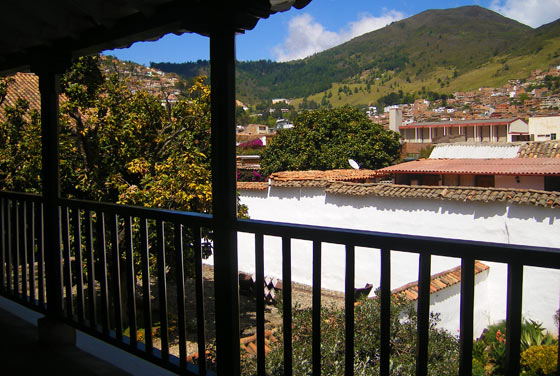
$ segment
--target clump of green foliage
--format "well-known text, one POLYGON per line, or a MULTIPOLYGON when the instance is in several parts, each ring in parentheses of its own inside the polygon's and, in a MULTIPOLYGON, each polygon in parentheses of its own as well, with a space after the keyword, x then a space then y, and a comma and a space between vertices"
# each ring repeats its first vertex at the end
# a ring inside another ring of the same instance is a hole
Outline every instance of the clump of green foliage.
MULTIPOLYGON (((557 348, 557 340, 547 333, 541 323, 528 319, 522 322, 521 330, 522 374, 534 376, 547 375, 543 370, 553 369, 556 370, 557 348), (556 349, 554 355, 549 348, 549 346, 556 349)), ((491 325, 485 330, 479 339, 474 342, 473 349, 473 371, 478 370, 482 367, 484 372, 479 375, 504 375, 506 368, 506 321, 501 322, 491 325)))
POLYGON ((557 345, 541 345, 539 346, 533 346, 524 351, 521 355, 521 363, 525 370, 521 373, 524 375, 551 375, 556 374, 558 354, 558 349, 557 345))
MULTIPOLYGON (((358 302, 355 308, 354 374, 359 375, 379 375, 380 347, 380 299, 365 299, 358 302)), ((391 304, 391 375, 411 375, 415 373, 416 335, 417 316, 414 308, 408 299, 393 296, 391 304)), ((322 374, 331 375, 344 375, 345 314, 343 309, 328 307, 321 310, 321 356, 322 374)), ((430 319, 429 340, 429 375, 458 375, 458 341, 456 337, 445 331, 437 328, 438 315, 432 315, 430 319)), ((312 336, 312 309, 300 309, 296 307, 293 311, 293 375, 309 375, 313 372, 311 368, 312 336)), ((266 365, 267 375, 284 375, 283 349, 281 345, 282 331, 277 333, 278 339, 266 356, 266 365)), ((243 374, 250 375, 256 374, 254 358, 243 357, 243 374)))
POLYGON ((261 158, 261 167, 264 174, 268 175, 274 172, 290 170, 298 171, 307 170, 323 170, 349 168, 348 160, 353 159, 363 168, 375 169, 385 167, 398 158, 400 149, 398 133, 386 130, 381 126, 372 122, 358 109, 347 107, 333 109, 326 109, 302 112, 294 121, 294 128, 279 131, 277 136, 270 143, 264 151, 261 158))

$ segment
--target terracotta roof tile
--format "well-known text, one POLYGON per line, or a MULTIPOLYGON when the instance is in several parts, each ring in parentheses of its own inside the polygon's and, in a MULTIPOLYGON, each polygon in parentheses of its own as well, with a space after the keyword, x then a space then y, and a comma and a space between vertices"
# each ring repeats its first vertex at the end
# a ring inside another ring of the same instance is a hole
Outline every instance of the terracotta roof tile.
POLYGON ((525 144, 520 147, 517 157, 520 158, 560 158, 560 139, 555 141, 531 142, 525 144))
MULTIPOLYGON (((431 276, 430 289, 430 294, 432 294, 461 282, 461 265, 452 269, 431 276)), ((402 294, 411 301, 414 301, 418 299, 418 281, 410 283, 393 290, 392 293, 395 295, 402 294)), ((479 261, 475 261, 474 274, 476 275, 489 269, 488 266, 479 261)))
POLYGON ((334 170, 321 171, 319 170, 297 171, 287 171, 277 172, 270 175, 271 179, 276 182, 295 181, 322 180, 329 181, 349 181, 370 180, 380 175, 374 170, 362 169, 358 170, 350 169, 336 169, 334 170))
POLYGON ((237 189, 240 190, 267 190, 268 188, 268 182, 239 182, 238 180, 237 185, 237 189))
POLYGON ((359 196, 369 195, 380 197, 415 198, 449 200, 453 200, 465 202, 506 202, 552 208, 560 208, 560 192, 552 191, 545 191, 522 189, 515 190, 504 188, 462 187, 448 187, 414 186, 386 184, 339 182, 327 182, 325 192, 332 194, 341 194, 359 196))
POLYGON ((386 174, 392 173, 417 174, 457 174, 480 175, 536 175, 540 176, 549 175, 560 175, 560 158, 507 158, 503 159, 423 159, 415 161, 407 162, 377 170, 379 173, 386 174))
POLYGON ((40 110, 40 102, 41 104, 38 82, 38 76, 30 73, 17 73, 6 78, 12 82, 8 82, 8 87, 5 99, 0 108, 0 121, 5 121, 4 107, 15 105, 18 99, 24 99, 28 101, 30 110, 40 110))

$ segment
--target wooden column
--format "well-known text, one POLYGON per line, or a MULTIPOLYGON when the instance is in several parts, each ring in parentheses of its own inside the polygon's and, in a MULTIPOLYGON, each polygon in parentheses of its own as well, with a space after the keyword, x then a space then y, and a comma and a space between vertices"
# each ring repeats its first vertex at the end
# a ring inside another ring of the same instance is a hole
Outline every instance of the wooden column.
POLYGON ((44 209, 44 237, 46 272, 47 316, 53 318, 62 317, 62 281, 60 235, 60 214, 58 204, 60 195, 59 146, 59 127, 58 123, 59 107, 59 75, 52 69, 39 70, 39 86, 41 98, 42 151, 42 181, 44 209))
POLYGON ((217 367, 218 375, 230 375, 235 376, 240 375, 239 312, 238 270, 237 251, 237 237, 234 228, 237 218, 235 140, 236 131, 235 122, 235 35, 233 29, 229 30, 225 28, 211 33, 210 40, 211 75, 211 128, 212 154, 212 202, 214 221, 214 258, 216 317, 217 367))
POLYGON ((32 69, 39 77, 39 86, 41 101, 42 172, 43 215, 44 231, 44 242, 46 285, 46 317, 39 319, 38 324, 38 336, 40 342, 50 345, 75 344, 75 330, 60 321, 64 317, 63 304, 62 264, 61 249, 61 226, 59 204, 59 200, 61 196, 60 179, 59 136, 59 107, 60 79, 61 75, 70 65, 70 55, 64 53, 51 51, 36 57, 37 65, 32 65, 32 69))

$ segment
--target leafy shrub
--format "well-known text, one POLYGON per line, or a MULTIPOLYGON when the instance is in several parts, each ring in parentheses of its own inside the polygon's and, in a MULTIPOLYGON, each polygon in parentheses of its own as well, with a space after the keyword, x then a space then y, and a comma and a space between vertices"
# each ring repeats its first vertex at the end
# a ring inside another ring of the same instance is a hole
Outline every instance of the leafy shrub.
MULTIPOLYGON (((485 365, 486 375, 500 375, 504 374, 506 366, 506 321, 501 321, 488 327, 474 344, 473 349, 473 373, 475 361, 485 365)), ((534 350, 543 347, 551 346, 555 349, 557 355, 557 341, 548 333, 546 333, 541 323, 535 321, 530 319, 526 319, 522 322, 521 329, 521 338, 520 345, 523 359, 524 353, 527 358, 527 362, 522 364, 525 368, 522 375, 529 376, 538 376, 547 374, 535 367, 545 359, 543 352, 548 350, 534 350), (533 361, 530 366, 528 361, 533 361)))
POLYGON ((521 355, 521 365, 528 368, 530 372, 532 371, 537 375, 551 375, 556 373, 557 367, 558 349, 556 345, 543 345, 539 346, 533 346, 524 351, 521 355))
MULTIPOLYGON (((380 347, 380 303, 379 299, 366 299, 359 301, 355 307, 354 374, 358 376, 379 375, 380 347)), ((416 312, 407 299, 394 297, 392 301, 391 314, 391 375, 410 375, 415 373, 416 329, 417 317, 416 312)), ((337 375, 344 374, 345 310, 331 307, 321 309, 321 357, 322 373, 326 375, 337 375)), ((458 371, 458 343, 457 338, 445 331, 437 328, 438 315, 432 315, 430 319, 429 344, 429 375, 456 375, 458 371)), ((293 309, 293 375, 312 375, 312 309, 299 309, 293 309)), ((282 341, 282 331, 277 333, 279 339, 266 357, 267 375, 283 375, 284 367, 282 341)), ((245 357, 243 367, 245 375, 255 375, 255 360, 245 357)))

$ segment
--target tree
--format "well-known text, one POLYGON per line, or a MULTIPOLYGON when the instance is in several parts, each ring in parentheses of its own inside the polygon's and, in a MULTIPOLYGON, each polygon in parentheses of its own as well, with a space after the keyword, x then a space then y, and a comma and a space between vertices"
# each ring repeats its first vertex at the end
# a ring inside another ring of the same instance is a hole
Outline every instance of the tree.
POLYGON ((261 158, 261 168, 265 174, 286 170, 308 170, 313 169, 324 170, 342 168, 349 168, 348 159, 353 159, 363 168, 375 169, 387 166, 399 156, 399 134, 386 130, 381 126, 373 123, 358 109, 347 107, 304 112, 295 119, 294 128, 279 131, 277 136, 272 140, 265 150, 261 158))

